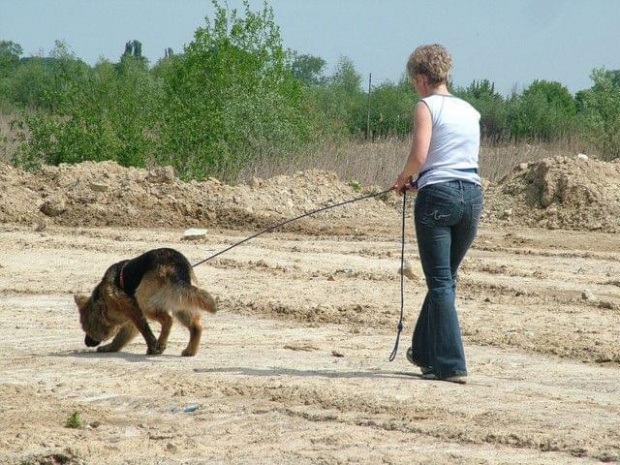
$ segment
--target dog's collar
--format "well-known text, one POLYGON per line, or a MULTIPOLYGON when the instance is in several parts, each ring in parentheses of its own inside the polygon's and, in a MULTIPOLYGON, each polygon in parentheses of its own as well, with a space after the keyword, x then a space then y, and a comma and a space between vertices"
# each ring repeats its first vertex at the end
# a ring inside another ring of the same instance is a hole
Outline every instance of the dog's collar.
POLYGON ((124 269, 128 262, 124 262, 120 269, 119 276, 119 282, 121 290, 123 290, 123 292, 125 292, 124 279, 124 269))
POLYGON ((138 287, 143 277, 147 270, 147 266, 150 263, 144 263, 144 261, 139 261, 133 260, 126 260, 116 263, 116 275, 114 278, 114 283, 118 289, 130 297, 133 298, 138 287))

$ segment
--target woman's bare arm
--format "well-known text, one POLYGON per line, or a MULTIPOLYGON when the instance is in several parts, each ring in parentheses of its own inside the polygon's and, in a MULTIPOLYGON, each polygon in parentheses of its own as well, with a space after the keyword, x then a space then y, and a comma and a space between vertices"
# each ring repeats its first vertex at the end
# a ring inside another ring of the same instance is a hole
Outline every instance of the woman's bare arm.
POLYGON ((401 173, 393 184, 392 189, 399 191, 412 179, 413 175, 418 173, 425 162, 428 155, 432 132, 432 120, 430 112, 427 105, 423 101, 416 103, 414 118, 413 137, 409 155, 401 173))

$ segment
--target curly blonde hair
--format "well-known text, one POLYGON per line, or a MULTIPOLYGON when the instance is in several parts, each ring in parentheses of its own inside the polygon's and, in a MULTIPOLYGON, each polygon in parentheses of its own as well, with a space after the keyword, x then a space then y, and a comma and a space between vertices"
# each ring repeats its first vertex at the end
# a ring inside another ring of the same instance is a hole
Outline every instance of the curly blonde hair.
POLYGON ((414 76, 419 74, 427 76, 430 84, 436 86, 444 83, 448 84, 449 74, 452 67, 452 58, 446 48, 439 44, 418 46, 410 56, 407 65, 407 71, 410 81, 413 82, 414 76))

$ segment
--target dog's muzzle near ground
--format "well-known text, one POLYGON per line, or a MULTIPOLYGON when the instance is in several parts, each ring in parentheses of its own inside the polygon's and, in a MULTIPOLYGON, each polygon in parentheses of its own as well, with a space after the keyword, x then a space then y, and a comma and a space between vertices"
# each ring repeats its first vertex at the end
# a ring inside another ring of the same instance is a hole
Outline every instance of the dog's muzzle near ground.
POLYGON ((101 342, 93 339, 86 335, 84 341, 86 346, 89 347, 95 347, 101 344, 101 342))

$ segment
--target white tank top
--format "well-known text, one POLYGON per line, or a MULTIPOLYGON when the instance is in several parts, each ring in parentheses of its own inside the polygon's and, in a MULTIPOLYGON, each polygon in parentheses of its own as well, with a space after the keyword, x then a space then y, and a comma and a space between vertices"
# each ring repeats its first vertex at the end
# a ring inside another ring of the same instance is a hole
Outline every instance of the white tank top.
POLYGON ((432 134, 427 159, 419 171, 423 174, 418 182, 418 188, 420 189, 427 185, 454 180, 462 180, 482 184, 478 173, 471 171, 460 171, 477 169, 480 143, 480 113, 465 101, 449 94, 435 94, 421 100, 429 107, 432 120, 432 134))

